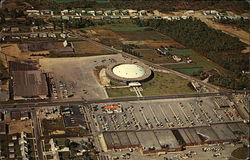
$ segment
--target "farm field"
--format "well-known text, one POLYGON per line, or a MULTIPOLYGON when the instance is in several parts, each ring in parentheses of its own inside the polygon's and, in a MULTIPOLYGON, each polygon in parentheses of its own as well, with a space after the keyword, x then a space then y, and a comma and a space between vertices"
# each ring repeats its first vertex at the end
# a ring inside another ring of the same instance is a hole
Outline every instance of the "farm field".
POLYGON ((73 42, 73 45, 75 50, 75 54, 78 54, 86 56, 97 55, 99 55, 110 54, 114 52, 110 51, 98 46, 86 41, 75 41, 77 42, 73 42))
POLYGON ((146 31, 145 28, 139 27, 140 29, 136 30, 132 30, 128 31, 124 30, 123 31, 121 30, 118 32, 117 33, 126 40, 129 41, 144 41, 148 40, 155 41, 160 41, 173 40, 168 37, 156 31, 146 31))
POLYGON ((144 31, 146 27, 140 27, 136 25, 131 24, 125 25, 127 24, 114 24, 110 25, 106 25, 98 26, 93 26, 85 28, 80 29, 84 31, 88 30, 99 29, 111 30, 115 32, 129 32, 140 31, 144 31))

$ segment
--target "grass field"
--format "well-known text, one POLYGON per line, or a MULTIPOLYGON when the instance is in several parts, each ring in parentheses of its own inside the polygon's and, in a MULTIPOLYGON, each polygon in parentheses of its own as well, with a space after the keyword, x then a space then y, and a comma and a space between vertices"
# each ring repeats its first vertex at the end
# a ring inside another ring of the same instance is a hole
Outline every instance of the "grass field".
POLYGON ((141 58, 148 61, 158 64, 167 63, 173 63, 175 62, 171 56, 165 56, 161 55, 158 53, 157 53, 155 49, 133 49, 137 52, 139 52, 141 57, 139 58, 141 58))
POLYGON ((82 30, 86 30, 101 29, 111 30, 115 32, 129 32, 140 31, 144 31, 146 27, 140 27, 136 25, 130 24, 128 25, 127 23, 126 25, 122 24, 113 24, 115 25, 111 25, 97 26, 93 26, 80 29, 82 30))
POLYGON ((86 41, 76 41, 78 42, 73 42, 75 53, 76 54, 82 55, 84 56, 99 55, 110 54, 115 53, 109 50, 107 50, 99 46, 98 46, 86 41))
POLYGON ((197 53, 190 49, 175 49, 175 48, 170 51, 170 52, 172 55, 183 56, 197 56, 197 53))
MULTIPOLYGON (((189 82, 189 81, 175 75, 171 74, 163 73, 159 72, 155 72, 154 78, 148 82, 142 83, 142 89, 143 87, 142 95, 145 96, 155 96, 164 95, 183 94, 193 94, 197 92, 188 86, 189 82)), ((109 97, 125 97, 136 96, 135 92, 131 92, 128 88, 121 88, 117 89, 106 89, 107 93, 108 93, 109 97)))
POLYGON ((204 71, 203 70, 202 66, 201 68, 184 68, 174 69, 177 71, 187 75, 192 75, 202 72, 200 71, 204 71))
POLYGON ((132 97, 136 96, 135 92, 132 92, 128 89, 130 88, 106 88, 106 90, 108 94, 109 97, 132 97))
POLYGON ((181 56, 189 56, 193 62, 189 64, 183 64, 165 65, 164 67, 170 68, 183 73, 185 74, 192 75, 192 73, 199 71, 208 71, 214 69, 215 69, 220 72, 220 73, 225 75, 229 72, 222 67, 206 58, 205 57, 190 49, 174 49, 170 52, 173 54, 181 56))
MULTIPOLYGON (((119 32, 117 32, 120 36, 129 41, 146 41, 148 40, 160 42, 168 40, 174 41, 173 40, 166 36, 156 31, 145 31, 145 28, 139 27, 140 29, 135 30, 131 31, 128 31, 130 32, 124 30, 119 32)), ((136 27, 138 27, 137 25, 136 27)))
POLYGON ((154 78, 148 82, 142 84, 143 92, 142 91, 143 96, 155 96, 162 95, 181 94, 191 94, 196 93, 193 89, 188 86, 189 82, 189 81, 182 78, 178 76, 171 74, 163 73, 159 72, 155 72, 154 78))

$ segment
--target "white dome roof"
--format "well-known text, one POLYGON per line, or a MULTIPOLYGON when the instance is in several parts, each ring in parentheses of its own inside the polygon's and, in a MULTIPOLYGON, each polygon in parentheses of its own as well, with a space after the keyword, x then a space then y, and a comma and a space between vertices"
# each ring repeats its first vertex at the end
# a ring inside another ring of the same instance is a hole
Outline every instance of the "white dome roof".
POLYGON ((141 77, 145 74, 145 70, 140 66, 135 64, 120 64, 122 65, 115 66, 113 69, 113 73, 118 76, 124 78, 137 78, 141 77))

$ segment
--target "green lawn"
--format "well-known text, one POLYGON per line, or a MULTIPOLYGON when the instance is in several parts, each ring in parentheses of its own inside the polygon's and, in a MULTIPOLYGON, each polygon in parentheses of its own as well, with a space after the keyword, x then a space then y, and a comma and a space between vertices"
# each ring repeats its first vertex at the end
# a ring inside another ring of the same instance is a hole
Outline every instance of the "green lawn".
POLYGON ((184 74, 189 75, 193 75, 201 72, 202 70, 203 72, 203 68, 202 67, 198 68, 181 68, 173 69, 184 74))
POLYGON ((140 31, 144 31, 146 27, 140 27, 136 25, 130 24, 132 25, 125 24, 127 25, 121 24, 117 24, 115 25, 97 26, 93 26, 85 28, 80 29, 83 30, 87 30, 98 29, 102 29, 111 30, 117 32, 127 32, 140 31))
POLYGON ((132 92, 128 89, 130 88, 106 88, 106 90, 108 94, 109 97, 127 97, 136 96, 136 93, 134 92, 132 92))
MULTIPOLYGON (((147 82, 143 83, 142 84, 143 91, 141 92, 143 96, 155 96, 164 95, 183 94, 193 94, 197 92, 190 87, 189 86, 189 81, 182 78, 178 76, 171 74, 164 73, 158 72, 154 72, 154 76, 153 79, 147 82)), ((130 88, 125 88, 113 89, 107 88, 106 90, 110 98, 111 97, 123 97, 136 96, 135 92, 132 92, 128 89, 130 88)))
POLYGON ((170 51, 170 52, 172 55, 183 56, 197 56, 197 53, 195 52, 191 49, 175 49, 175 48, 170 51))
POLYGON ((155 72, 154 78, 151 80, 147 82, 142 84, 143 92, 142 91, 143 96, 155 96, 162 95, 181 94, 193 94, 197 92, 190 87, 189 86, 189 81, 173 74, 162 73, 160 72, 155 72))

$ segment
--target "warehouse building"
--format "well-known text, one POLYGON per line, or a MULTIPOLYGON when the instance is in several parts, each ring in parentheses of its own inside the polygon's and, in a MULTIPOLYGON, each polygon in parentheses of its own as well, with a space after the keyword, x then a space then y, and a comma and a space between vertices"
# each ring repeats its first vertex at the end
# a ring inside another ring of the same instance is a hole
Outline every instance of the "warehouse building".
POLYGON ((10 61, 9 64, 9 73, 11 78, 10 83, 10 99, 17 100, 39 99, 46 99, 48 95, 49 91, 48 87, 47 82, 46 74, 45 74, 38 70, 37 63, 37 61, 17 61, 19 62, 10 61))
POLYGON ((13 74, 13 84, 14 100, 27 99, 33 98, 38 99, 46 99, 48 94, 48 89, 47 85, 46 78, 45 74, 41 73, 41 71, 35 70, 31 70, 27 71, 13 71, 12 76, 13 74))

